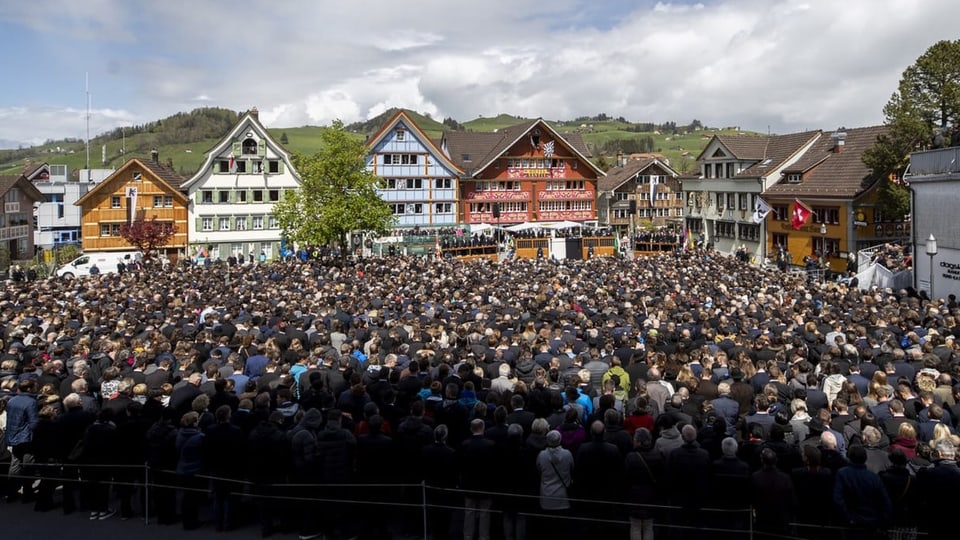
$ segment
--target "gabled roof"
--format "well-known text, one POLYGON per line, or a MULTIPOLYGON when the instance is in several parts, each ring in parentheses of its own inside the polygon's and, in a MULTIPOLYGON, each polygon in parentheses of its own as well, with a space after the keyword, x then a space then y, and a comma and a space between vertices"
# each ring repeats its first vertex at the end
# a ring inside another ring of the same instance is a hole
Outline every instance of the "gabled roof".
POLYGON ((728 156, 740 160, 760 160, 765 156, 765 152, 771 136, 765 135, 714 135, 712 141, 708 142, 696 159, 696 162, 709 157, 704 155, 711 146, 710 142, 717 141, 725 150, 728 156))
MULTIPOLYGON (((189 200, 183 192, 184 178, 167 166, 151 160, 144 161, 135 158, 128 161, 106 178, 91 189, 74 203, 77 206, 81 206, 96 193, 108 188, 104 187, 112 183, 135 165, 151 173, 157 181, 169 188, 170 192, 184 204, 188 204, 189 200)), ((111 191, 116 191, 115 186, 111 191)))
POLYGON ((825 135, 795 164, 790 166, 788 170, 804 172, 800 183, 787 183, 782 180, 765 191, 764 195, 780 197, 841 198, 855 198, 871 187, 878 179, 863 162, 863 153, 874 144, 878 136, 888 132, 886 125, 860 128, 845 129, 846 136, 842 151, 834 152, 835 141, 833 137, 825 135))
POLYGON ((402 122, 408 128, 416 132, 416 138, 425 146, 429 149, 434 156, 444 161, 444 164, 458 174, 462 174, 465 172, 441 150, 439 145, 426 134, 407 113, 405 110, 401 109, 396 112, 383 126, 368 139, 366 146, 370 149, 374 148, 381 140, 395 128, 397 124, 402 122))
POLYGON ((0 175, 0 197, 3 196, 15 186, 19 185, 20 189, 24 190, 33 201, 41 201, 45 200, 44 194, 29 181, 26 175, 22 174, 16 175, 0 175))
POLYGON ((29 180, 33 180, 36 175, 43 169, 49 169, 49 165, 45 162, 42 162, 34 164, 27 164, 24 166, 23 175, 25 177, 29 180))
MULTIPOLYGON (((766 176, 779 168, 786 162, 797 155, 805 147, 822 135, 822 131, 816 130, 790 134, 770 136, 764 148, 763 155, 758 162, 743 170, 737 176, 738 178, 745 177, 753 178, 766 176)), ((805 152, 804 157, 809 154, 805 152)))
POLYGON ((299 175, 291 162, 289 153, 284 150, 282 146, 276 143, 258 118, 258 112, 255 107, 242 115, 233 129, 229 132, 207 152, 205 161, 194 175, 182 183, 181 188, 186 190, 197 181, 205 176, 210 169, 214 160, 223 155, 225 150, 232 147, 233 142, 242 132, 252 130, 260 137, 267 142, 271 149, 280 155, 295 178, 299 180, 299 175))
POLYGON ((608 170, 606 176, 599 179, 597 189, 601 192, 607 192, 614 191, 632 178, 654 165, 658 165, 669 175, 675 179, 679 174, 661 160, 654 158, 646 158, 644 159, 633 159, 628 161, 622 166, 614 167, 608 170))
POLYGON ((563 144, 597 173, 599 178, 606 174, 589 160, 590 152, 579 133, 561 135, 540 117, 523 123, 501 129, 492 133, 461 132, 457 131, 445 132, 443 138, 448 155, 459 167, 471 176, 478 175, 521 139, 537 127, 544 129, 552 135, 554 139, 563 144))

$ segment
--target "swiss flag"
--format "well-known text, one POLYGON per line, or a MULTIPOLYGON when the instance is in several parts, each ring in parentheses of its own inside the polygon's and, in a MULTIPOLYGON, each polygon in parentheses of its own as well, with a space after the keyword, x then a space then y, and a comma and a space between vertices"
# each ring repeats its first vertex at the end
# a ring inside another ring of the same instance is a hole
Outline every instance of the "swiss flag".
POLYGON ((813 214, 813 211, 799 200, 795 199, 791 222, 792 227, 796 230, 800 229, 809 221, 813 214))

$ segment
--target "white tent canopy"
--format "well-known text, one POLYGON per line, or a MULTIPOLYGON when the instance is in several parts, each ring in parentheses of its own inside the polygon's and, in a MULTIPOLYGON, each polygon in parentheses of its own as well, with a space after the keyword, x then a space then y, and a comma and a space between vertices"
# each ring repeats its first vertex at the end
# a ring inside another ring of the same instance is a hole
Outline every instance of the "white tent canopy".
POLYGON ((584 224, 570 221, 562 221, 545 225, 544 226, 545 228, 556 229, 564 229, 576 227, 583 227, 584 224))
POLYGON ((544 228, 544 224, 531 222, 523 223, 511 226, 505 228, 505 230, 512 232, 518 232, 527 230, 534 229, 544 228))
POLYGON ((481 233, 489 231, 498 228, 493 225, 484 223, 475 225, 471 224, 470 227, 470 233, 481 233))

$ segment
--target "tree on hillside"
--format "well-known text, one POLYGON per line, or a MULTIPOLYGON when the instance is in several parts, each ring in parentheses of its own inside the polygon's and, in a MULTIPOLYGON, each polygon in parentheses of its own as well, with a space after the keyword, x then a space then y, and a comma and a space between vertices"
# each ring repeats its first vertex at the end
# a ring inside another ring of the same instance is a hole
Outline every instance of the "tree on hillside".
POLYGON ((289 140, 286 132, 282 132, 280 138, 280 143, 284 145, 285 145, 289 144, 289 140))
POLYGON ((901 177, 907 166, 911 152, 930 148, 937 134, 948 144, 951 139, 950 125, 955 135, 960 127, 960 40, 950 41, 943 40, 934 44, 910 66, 903 73, 897 89, 883 109, 886 124, 890 127, 889 133, 878 137, 874 146, 865 152, 863 160, 873 173, 881 178, 877 204, 885 215, 906 215, 909 211, 909 190, 895 179, 901 177))
POLYGON ((120 228, 120 236, 130 244, 138 249, 143 255, 144 262, 151 260, 162 247, 166 246, 177 231, 176 225, 172 222, 162 221, 157 221, 157 216, 147 219, 140 218, 128 223, 122 224, 120 228))
POLYGON ((320 152, 312 156, 294 155, 293 162, 301 177, 301 189, 288 191, 284 199, 275 205, 273 211, 287 240, 300 245, 315 246, 333 244, 339 245, 342 256, 347 255, 347 235, 352 231, 372 231, 383 233, 395 223, 390 206, 377 195, 376 188, 379 178, 367 169, 365 159, 367 149, 363 142, 352 136, 346 131, 341 121, 336 120, 331 127, 324 130, 321 136, 320 152))

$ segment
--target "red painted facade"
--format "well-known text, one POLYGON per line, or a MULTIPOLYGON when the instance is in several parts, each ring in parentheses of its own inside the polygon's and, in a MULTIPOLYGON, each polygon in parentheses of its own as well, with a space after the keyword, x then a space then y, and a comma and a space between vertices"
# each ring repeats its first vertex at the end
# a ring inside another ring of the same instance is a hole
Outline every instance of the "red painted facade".
POLYGON ((528 132, 472 179, 461 183, 461 214, 463 222, 476 224, 498 222, 493 215, 493 203, 500 203, 499 223, 504 224, 543 221, 584 221, 596 219, 597 174, 594 168, 568 147, 563 139, 555 139, 549 131, 541 129, 545 134, 539 137, 539 143, 534 145, 538 138, 528 132), (554 151, 549 157, 543 152, 552 142, 554 151))

